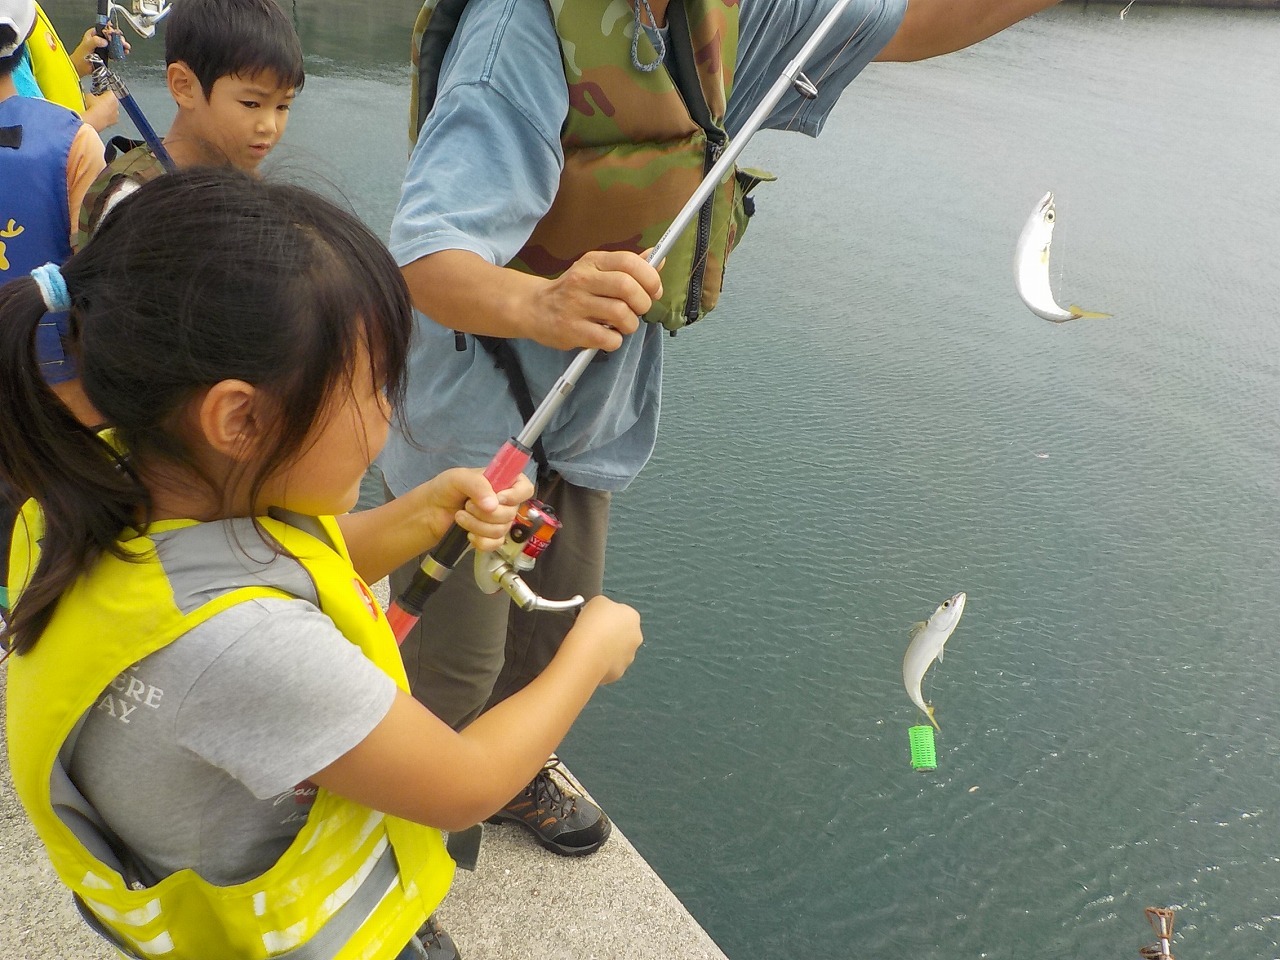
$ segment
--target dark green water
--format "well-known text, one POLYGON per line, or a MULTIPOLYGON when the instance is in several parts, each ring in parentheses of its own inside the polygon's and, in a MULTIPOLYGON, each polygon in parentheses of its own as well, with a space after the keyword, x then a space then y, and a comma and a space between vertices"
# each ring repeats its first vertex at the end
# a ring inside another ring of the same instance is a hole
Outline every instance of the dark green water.
MULTIPOLYGON (((1276 265, 1280 15, 1148 8, 1137 3, 1121 21, 1116 7, 1073 7, 1046 14, 974 49, 931 64, 874 66, 850 91, 820 140, 762 134, 747 157, 783 175, 766 193, 717 315, 670 343, 662 440, 647 473, 617 501, 609 590, 643 610, 648 642, 630 675, 591 706, 563 751, 619 824, 731 957, 1130 958, 1152 937, 1142 907, 1178 906, 1177 956, 1237 960, 1280 958, 1280 685, 1277 594, 1280 578, 1280 269, 1276 265), (906 728, 920 719, 900 686, 908 626, 958 589, 969 593, 968 611, 924 688, 942 723, 936 772, 910 770, 906 728), (1052 272, 1059 299, 1114 313, 1115 319, 1054 326, 1032 317, 1012 292, 1011 253, 1024 218, 1047 189, 1059 199, 1052 272)), ((276 163, 294 177, 324 176, 383 234, 394 209, 406 150, 407 38, 413 3, 382 7, 298 0, 309 78, 276 163)), ((169 121, 153 41, 123 70, 157 127, 169 121)), ((60 26, 88 4, 48 3, 60 26)))

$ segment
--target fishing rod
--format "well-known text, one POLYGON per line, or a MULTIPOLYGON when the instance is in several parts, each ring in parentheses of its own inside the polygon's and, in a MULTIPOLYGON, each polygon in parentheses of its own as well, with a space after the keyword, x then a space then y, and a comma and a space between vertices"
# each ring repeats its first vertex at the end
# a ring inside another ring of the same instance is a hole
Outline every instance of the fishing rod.
POLYGON ((136 15, 110 0, 97 0, 96 34, 107 39, 107 46, 91 55, 89 60, 93 65, 91 88, 96 96, 108 91, 115 96, 152 152, 168 172, 174 172, 177 168, 162 141, 148 121, 124 82, 108 65, 111 60, 125 60, 123 38, 118 29, 108 34, 107 30, 113 14, 120 14, 144 39, 154 36, 156 24, 170 12, 169 0, 134 0, 136 15))
MULTIPOLYGON (((645 259, 652 265, 660 263, 673 247, 677 239, 732 168, 748 141, 763 125, 783 96, 791 88, 810 101, 818 96, 817 86, 801 71, 853 0, 838 0, 783 71, 742 126, 738 135, 725 145, 711 169, 645 259)), ((507 441, 486 467, 483 473, 496 491, 508 488, 529 463, 534 444, 598 352, 598 348, 585 348, 580 351, 517 435, 507 441)), ((470 546, 466 531, 455 523, 422 563, 408 587, 393 602, 387 614, 397 640, 402 642, 421 616, 423 606, 451 573, 470 546)))

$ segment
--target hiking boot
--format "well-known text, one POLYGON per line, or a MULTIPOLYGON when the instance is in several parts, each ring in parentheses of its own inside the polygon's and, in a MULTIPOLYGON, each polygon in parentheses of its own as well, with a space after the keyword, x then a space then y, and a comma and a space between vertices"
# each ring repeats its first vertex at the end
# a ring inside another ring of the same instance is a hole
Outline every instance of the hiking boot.
POLYGON ((489 823, 515 822, 528 829, 540 845, 557 854, 568 856, 583 856, 594 852, 605 843, 613 826, 601 809, 587 799, 565 789, 552 776, 553 771, 567 787, 568 781, 559 769, 559 760, 553 758, 513 800, 488 819, 489 823))
POLYGON ((419 960, 461 960, 461 956, 450 936, 439 923, 433 913, 415 935, 422 952, 416 952, 419 960))

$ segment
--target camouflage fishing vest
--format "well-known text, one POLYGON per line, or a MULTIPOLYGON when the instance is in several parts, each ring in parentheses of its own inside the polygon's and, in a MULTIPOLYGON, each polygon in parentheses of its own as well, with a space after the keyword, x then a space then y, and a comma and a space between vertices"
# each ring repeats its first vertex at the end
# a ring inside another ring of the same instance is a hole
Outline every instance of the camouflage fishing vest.
MULTIPOLYGON (((165 167, 146 145, 142 144, 111 160, 87 191, 81 206, 77 230, 72 240, 72 249, 77 252, 83 248, 97 228, 113 196, 124 180, 139 186, 166 173, 165 167)), ((120 138, 113 138, 113 144, 120 138)))
MULTIPOLYGON (((656 244, 718 158, 728 140, 723 123, 733 82, 738 36, 738 6, 734 0, 674 0, 668 9, 669 49, 664 68, 645 74, 631 66, 632 9, 627 0, 549 0, 568 85, 570 108, 562 133, 565 161, 557 196, 523 248, 507 266, 540 276, 557 277, 588 251, 621 249, 639 253, 656 244)), ((727 256, 743 235, 752 207, 748 192, 771 174, 738 168, 725 177, 667 256, 662 272, 664 295, 643 319, 674 331, 698 319, 717 305, 727 256)), ((467 0, 426 0, 414 26, 411 136, 415 139, 434 102, 441 63, 467 0)), ((638 44, 641 62, 652 62, 658 56, 646 34, 638 44)))

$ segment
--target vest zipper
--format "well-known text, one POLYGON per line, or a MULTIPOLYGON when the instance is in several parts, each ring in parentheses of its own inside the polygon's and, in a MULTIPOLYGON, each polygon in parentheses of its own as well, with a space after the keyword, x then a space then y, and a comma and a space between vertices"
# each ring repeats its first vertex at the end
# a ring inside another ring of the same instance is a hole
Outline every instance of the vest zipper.
MULTIPOLYGON (((687 325, 699 319, 701 297, 704 285, 707 251, 709 246, 713 208, 716 197, 714 191, 699 210, 696 239, 693 258, 693 267, 688 288, 684 316, 687 325)), ((722 131, 713 128, 706 130, 708 138, 705 149, 704 177, 709 173, 723 152, 725 137, 722 131)))

